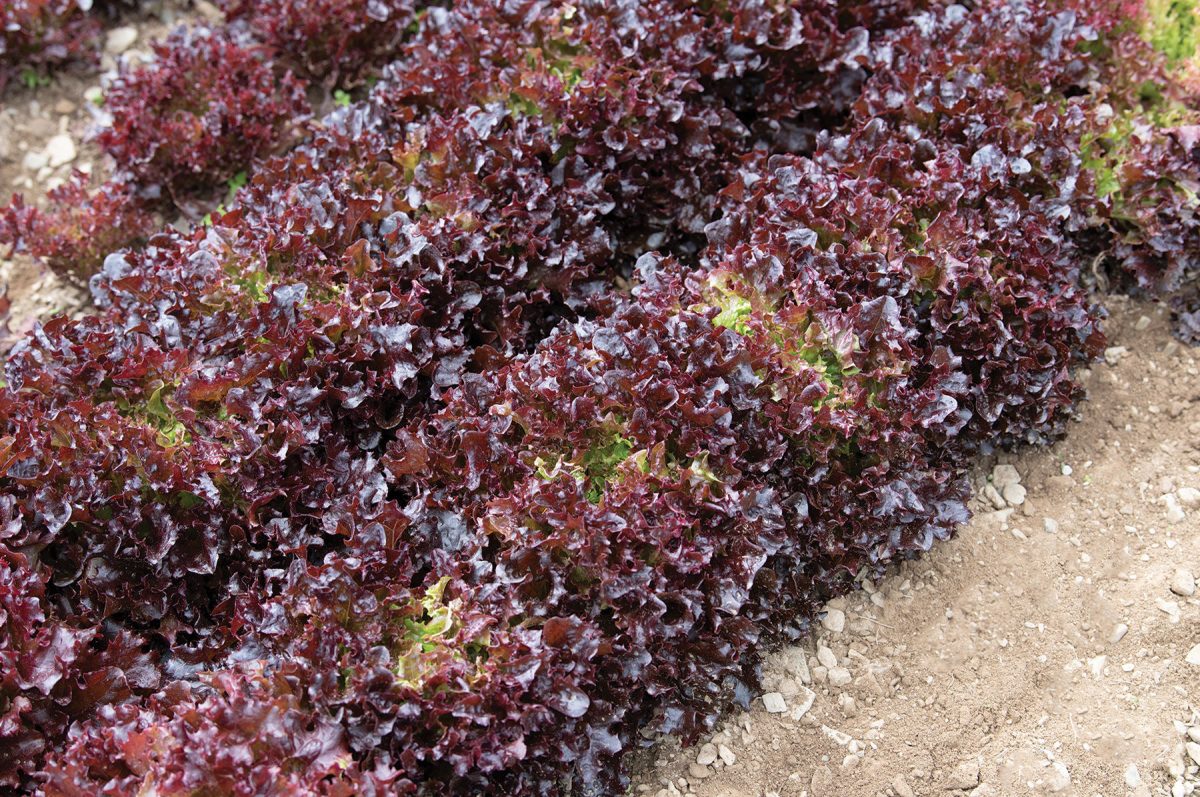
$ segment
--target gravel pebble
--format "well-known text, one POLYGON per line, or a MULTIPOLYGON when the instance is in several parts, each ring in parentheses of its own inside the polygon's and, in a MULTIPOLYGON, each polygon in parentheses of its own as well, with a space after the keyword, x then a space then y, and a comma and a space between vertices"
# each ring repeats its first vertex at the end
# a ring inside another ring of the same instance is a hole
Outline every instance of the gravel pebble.
POLYGON ((1181 522, 1186 518, 1186 514, 1179 504, 1175 495, 1171 493, 1165 495, 1163 500, 1167 507, 1166 514, 1167 521, 1171 523, 1177 523, 1181 522))
POLYGON ((1200 744, 1190 741, 1185 744, 1185 748, 1189 758, 1196 764, 1200 765, 1200 744))
POLYGON ((53 169, 76 160, 77 154, 77 149, 72 139, 67 134, 60 134, 52 137, 47 143, 45 150, 49 165, 53 169))
POLYGON ((851 683, 853 679, 850 671, 842 667, 834 667, 829 669, 828 674, 828 679, 830 684, 835 687, 840 687, 845 686, 851 683))
POLYGON ((844 630, 846 621, 845 613, 839 609, 828 609, 825 615, 822 619, 822 625, 828 630, 834 633, 840 633, 844 630))
POLYGON ((787 704, 782 694, 778 692, 770 692, 762 695, 762 700, 765 710, 769 713, 784 713, 787 709, 787 704))
POLYGON ((1188 654, 1186 655, 1185 660, 1188 664, 1195 666, 1200 666, 1200 644, 1197 644, 1192 647, 1188 654))
POLYGON ((1002 496, 1007 504, 1014 506, 1019 506, 1026 502, 1026 488, 1018 483, 1006 485, 1002 492, 1002 496))
POLYGON ((998 490, 1002 490, 1007 486, 1020 483, 1021 479, 1020 475, 1016 468, 1010 464, 999 464, 994 467, 992 471, 992 483, 998 490))
POLYGON ((979 782, 980 768, 977 760, 971 760, 958 765, 948 777, 945 786, 949 789, 960 789, 965 790, 974 788, 979 782))
POLYGON ((1180 487, 1176 493, 1179 503, 1186 508, 1200 508, 1200 490, 1192 487, 1180 487))
POLYGON ((106 34, 105 47, 106 52, 112 55, 120 55, 130 48, 136 41, 138 37, 138 33, 137 29, 131 26, 124 26, 110 29, 106 34))
POLYGON ((1194 595, 1196 591, 1196 584, 1194 575, 1187 568, 1179 568, 1175 572, 1170 584, 1170 591, 1175 594, 1184 597, 1190 597, 1194 595))
POLYGON ((727 767, 736 764, 737 758, 735 754, 728 746, 722 744, 718 746, 718 753, 720 758, 727 767))

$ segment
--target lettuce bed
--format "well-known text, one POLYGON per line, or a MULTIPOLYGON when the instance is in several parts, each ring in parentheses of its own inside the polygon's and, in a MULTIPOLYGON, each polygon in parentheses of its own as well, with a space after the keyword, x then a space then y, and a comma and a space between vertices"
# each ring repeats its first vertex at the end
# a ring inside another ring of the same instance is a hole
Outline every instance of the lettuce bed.
POLYGON ((1086 290, 1098 277, 1173 300, 1182 337, 1198 335, 1200 135, 1192 86, 1166 79, 1149 16, 1127 6, 988 0, 972 7, 900 2, 533 2, 426 5, 368 2, 324 14, 325 3, 229 4, 226 28, 173 37, 146 71, 123 74, 109 101, 116 122, 102 140, 119 167, 115 181, 93 190, 77 180, 44 212, 14 202, 0 224, 9 242, 92 284, 93 315, 49 320, 9 352, 0 399, 0 785, 26 795, 622 794, 628 755, 661 731, 693 739, 754 693, 761 651, 805 634, 821 603, 946 538, 968 517, 966 469, 981 450, 1060 436, 1083 393, 1072 374, 1103 350, 1102 316, 1086 290), (241 168, 252 175, 232 203, 185 232, 150 230, 149 214, 185 209, 241 168), (305 84, 354 88, 360 98, 313 122, 299 90, 305 84), (229 83, 203 54, 220 50, 242 77, 229 83))

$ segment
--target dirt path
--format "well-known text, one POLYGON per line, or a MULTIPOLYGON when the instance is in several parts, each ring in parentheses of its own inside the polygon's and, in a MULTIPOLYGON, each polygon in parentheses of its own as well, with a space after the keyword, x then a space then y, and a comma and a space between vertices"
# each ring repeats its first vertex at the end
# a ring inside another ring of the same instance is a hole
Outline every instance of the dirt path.
POLYGON ((682 751, 665 744, 654 771, 643 774, 636 793, 712 797, 854 797, 970 794, 997 797, 1051 794, 1106 797, 1191 794, 1199 782, 1200 732, 1192 707, 1200 704, 1200 604, 1192 574, 1200 574, 1200 382, 1195 352, 1171 341, 1164 316, 1155 306, 1113 301, 1108 361, 1086 375, 1091 397, 1068 439, 1051 448, 1004 455, 979 470, 975 521, 919 562, 906 563, 869 590, 830 604, 824 627, 809 644, 773 655, 767 670, 767 695, 748 713, 732 716, 709 745, 682 751))

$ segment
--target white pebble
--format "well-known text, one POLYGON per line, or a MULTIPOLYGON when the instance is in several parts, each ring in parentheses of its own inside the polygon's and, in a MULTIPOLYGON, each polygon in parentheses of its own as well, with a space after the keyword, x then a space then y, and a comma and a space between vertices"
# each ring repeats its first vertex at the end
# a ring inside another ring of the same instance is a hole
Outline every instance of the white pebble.
POLYGON ((1188 654, 1186 655, 1185 660, 1188 664, 1195 666, 1200 666, 1200 644, 1197 644, 1192 647, 1188 654))
POLYGON ((130 48, 136 41, 138 37, 138 32, 134 27, 128 26, 124 26, 111 29, 106 33, 105 50, 112 55, 120 55, 130 48))
POLYGON ((829 682, 832 686, 837 687, 845 686, 851 683, 852 676, 849 670, 841 667, 834 667, 829 669, 828 676, 829 682))
POLYGON ((1020 483, 1021 479, 1020 475, 1015 467, 1009 464, 999 464, 994 467, 992 473, 992 482, 998 490, 1002 490, 1008 485, 1020 483))
POLYGON ((1194 595, 1196 591, 1196 586, 1195 579, 1192 573, 1185 568, 1179 568, 1175 572, 1170 585, 1170 591, 1175 594, 1184 597, 1190 597, 1194 595))
POLYGON ((1026 488, 1017 482, 1004 487, 1002 494, 1005 501, 1010 505, 1015 506, 1019 506, 1025 503, 1026 497, 1026 488))
POLYGON ((784 713, 787 709, 786 702, 782 694, 778 692, 770 692, 762 695, 762 700, 765 710, 769 713, 784 713))
POLYGON ((1192 487, 1182 487, 1177 490, 1177 497, 1180 504, 1187 508, 1200 508, 1200 490, 1192 487))
POLYGON ((1128 352, 1127 348, 1122 346, 1116 346, 1105 349, 1104 354, 1104 359, 1109 366, 1116 366, 1128 352))
POLYGON ((844 630, 846 621, 845 613, 839 609, 828 609, 825 615, 822 619, 822 625, 828 630, 834 633, 840 633, 844 630))
POLYGON ((63 134, 53 136, 46 144, 46 154, 50 168, 56 168, 76 160, 77 154, 76 146, 70 136, 63 134))

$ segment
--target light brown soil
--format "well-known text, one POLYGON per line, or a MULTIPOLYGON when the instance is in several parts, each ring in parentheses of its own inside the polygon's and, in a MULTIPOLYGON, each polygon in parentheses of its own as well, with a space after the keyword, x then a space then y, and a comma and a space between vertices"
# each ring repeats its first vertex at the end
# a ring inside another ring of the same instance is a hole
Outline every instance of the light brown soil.
POLYGON ((1028 496, 1021 508, 997 511, 982 495, 995 463, 986 462, 977 475, 976 519, 921 560, 899 566, 879 584, 828 606, 845 612, 847 623, 841 634, 822 628, 810 643, 771 656, 765 687, 783 694, 788 711, 770 715, 758 699, 750 712, 733 715, 708 749, 664 743, 657 766, 641 775, 635 792, 652 794, 694 793, 703 797, 854 797, 967 794, 997 797, 1051 794, 1110 797, 1191 794, 1199 761, 1188 758, 1183 742, 1200 697, 1200 665, 1184 661, 1200 638, 1200 599, 1170 590, 1179 569, 1200 573, 1200 504, 1182 505, 1200 485, 1200 377, 1195 352, 1170 340, 1165 315, 1152 305, 1114 299, 1109 327, 1114 365, 1100 364, 1085 376, 1091 396, 1067 439, 1050 448, 1021 451, 995 461, 1015 465, 1028 496), (811 687, 813 706, 800 715, 811 687))

